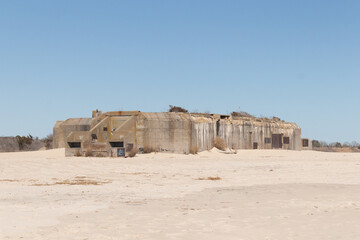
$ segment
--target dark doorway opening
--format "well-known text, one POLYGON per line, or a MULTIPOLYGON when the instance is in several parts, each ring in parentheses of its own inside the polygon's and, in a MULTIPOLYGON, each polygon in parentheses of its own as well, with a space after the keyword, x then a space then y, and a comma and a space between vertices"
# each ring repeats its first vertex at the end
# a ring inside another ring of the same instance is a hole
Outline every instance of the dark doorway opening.
POLYGON ((282 134, 272 134, 272 148, 282 148, 282 134))
POLYGON ((216 135, 219 136, 220 124, 220 120, 217 120, 216 125, 216 135))
POLYGON ((253 144, 253 149, 258 149, 258 144, 259 143, 255 142, 253 144))

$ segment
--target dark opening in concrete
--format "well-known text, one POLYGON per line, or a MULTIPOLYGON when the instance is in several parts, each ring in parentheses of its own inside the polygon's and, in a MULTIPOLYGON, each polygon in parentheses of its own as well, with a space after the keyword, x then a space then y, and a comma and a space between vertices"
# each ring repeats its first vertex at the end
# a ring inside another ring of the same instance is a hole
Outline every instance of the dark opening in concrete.
POLYGON ((216 125, 216 135, 219 136, 220 124, 220 120, 217 120, 216 125))
POLYGON ((69 147, 72 148, 81 148, 81 142, 68 142, 69 147))
POLYGON ((272 134, 272 148, 282 148, 282 135, 280 134, 272 134))
POLYGON ((95 134, 91 134, 91 137, 92 141, 97 140, 97 135, 95 134))
POLYGON ((117 147, 121 148, 124 147, 124 143, 122 142, 109 142, 112 148, 113 146, 113 148, 117 147))

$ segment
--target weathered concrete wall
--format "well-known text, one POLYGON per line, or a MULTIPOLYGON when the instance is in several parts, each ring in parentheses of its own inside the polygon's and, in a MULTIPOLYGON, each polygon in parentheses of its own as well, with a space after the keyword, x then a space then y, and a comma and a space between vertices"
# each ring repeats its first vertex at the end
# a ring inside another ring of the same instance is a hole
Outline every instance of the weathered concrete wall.
POLYGON ((65 138, 63 134, 63 132, 60 128, 61 124, 65 121, 57 121, 54 127, 53 128, 53 148, 61 148, 65 146, 65 138))
POLYGON ((84 155, 87 152, 93 152, 86 154, 97 155, 101 155, 110 156, 114 155, 117 150, 117 148, 112 149, 110 142, 123 142, 125 148, 129 149, 129 146, 136 146, 136 140, 135 136, 136 132, 136 116, 107 116, 103 115, 98 118, 93 120, 91 124, 91 129, 87 131, 73 131, 65 138, 67 142, 81 142, 81 149, 75 148, 71 148, 66 145, 66 155, 69 156, 76 154, 84 155))
MULTIPOLYGON (((124 142, 124 147, 129 150, 129 145, 137 146, 136 145, 136 116, 131 116, 133 117, 126 117, 126 121, 122 122, 119 118, 118 123, 119 125, 113 133, 110 140, 116 139, 124 142)), ((125 121, 125 116, 124 119, 125 121)))
POLYGON ((75 147, 70 148, 67 143, 81 143, 81 155, 87 150, 92 150, 96 153, 102 153, 110 155, 120 147, 110 144, 113 142, 119 142, 124 145, 123 147, 129 149, 134 146, 144 150, 183 153, 188 153, 195 148, 199 151, 208 150, 213 147, 215 138, 219 137, 224 139, 228 147, 234 149, 253 149, 255 145, 259 149, 270 149, 275 147, 272 143, 272 136, 276 133, 281 143, 279 147, 283 149, 301 150, 301 129, 294 123, 289 123, 278 120, 251 118, 233 117, 228 115, 210 114, 168 113, 113 112, 108 112, 95 117, 91 119, 69 119, 63 122, 57 122, 54 128, 54 147, 65 147, 67 155, 73 155, 80 150, 75 147), (270 140, 265 143, 265 139, 270 140), (290 142, 286 143, 285 139, 290 142))
POLYGON ((214 140, 216 136, 216 124, 214 124, 214 122, 211 118, 197 117, 192 117, 192 146, 193 146, 197 147, 199 151, 209 150, 209 149, 213 148, 214 142, 214 140))
POLYGON ((159 151, 166 151, 184 153, 189 152, 190 141, 191 137, 191 127, 192 123, 188 114, 166 113, 141 113, 137 118, 136 126, 138 147, 145 149, 153 149, 159 151))
POLYGON ((312 145, 312 141, 310 139, 306 138, 302 138, 301 141, 301 150, 312 150, 313 146, 312 145), (307 140, 308 146, 304 146, 303 143, 304 140, 307 140))
POLYGON ((91 122, 92 118, 75 118, 73 119, 69 119, 65 121, 57 121, 53 129, 53 144, 54 142, 53 148, 64 148, 66 145, 66 138, 71 132, 78 131, 89 131, 90 129, 91 122))
POLYGON ((203 121, 199 122, 195 120, 195 133, 197 145, 201 151, 213 148, 213 142, 216 136, 224 139, 228 147, 234 149, 253 149, 253 144, 255 141, 258 145, 258 149, 272 149, 272 143, 265 143, 265 138, 272 138, 272 134, 281 134, 285 137, 289 137, 290 144, 283 144, 282 149, 300 150, 301 129, 298 128, 295 124, 279 122, 280 123, 275 123, 263 122, 222 119, 220 120, 215 120, 211 122, 205 122, 203 121))
POLYGON ((236 149, 253 149, 255 141, 258 145, 258 149, 272 149, 272 143, 265 143, 265 138, 272 138, 272 134, 280 134, 284 137, 289 137, 289 144, 282 144, 282 149, 301 150, 301 130, 296 124, 279 121, 251 120, 217 119, 206 117, 193 116, 183 113, 141 113, 138 118, 137 123, 137 141, 140 147, 148 147, 162 151, 166 151, 184 153, 189 153, 191 147, 196 146, 199 151, 208 150, 213 147, 214 139, 217 137, 223 138, 229 148, 236 149))

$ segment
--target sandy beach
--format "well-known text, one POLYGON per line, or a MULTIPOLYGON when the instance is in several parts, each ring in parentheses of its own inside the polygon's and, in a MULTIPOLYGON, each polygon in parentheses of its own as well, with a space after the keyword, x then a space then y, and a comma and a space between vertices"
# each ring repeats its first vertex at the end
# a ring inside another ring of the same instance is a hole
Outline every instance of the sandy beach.
POLYGON ((16 153, 0 153, 0 239, 77 239, 81 240, 104 239, 274 239, 360 239, 360 155, 356 153, 329 153, 310 151, 257 150, 242 150, 234 154, 220 153, 216 150, 202 152, 196 155, 187 155, 156 153, 138 155, 133 158, 106 158, 64 157, 64 149, 16 153))

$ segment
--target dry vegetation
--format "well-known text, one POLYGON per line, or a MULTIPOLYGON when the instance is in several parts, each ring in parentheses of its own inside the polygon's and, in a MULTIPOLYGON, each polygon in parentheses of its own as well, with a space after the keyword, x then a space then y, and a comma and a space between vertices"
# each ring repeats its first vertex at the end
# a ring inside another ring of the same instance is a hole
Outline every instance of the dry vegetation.
POLYGON ((128 155, 130 157, 135 157, 138 151, 138 150, 137 146, 134 146, 131 150, 128 155))
POLYGON ((85 152, 85 157, 92 157, 93 155, 93 153, 91 149, 87 149, 85 152))
POLYGON ((357 147, 313 147, 313 150, 317 151, 328 152, 360 152, 360 149, 357 147))
POLYGON ((143 153, 146 153, 159 152, 159 150, 152 146, 148 145, 144 145, 143 148, 143 153))
POLYGON ((220 180, 222 179, 218 176, 214 177, 208 177, 206 178, 200 177, 195 180, 208 180, 215 181, 220 180))
POLYGON ((214 147, 220 150, 225 151, 226 149, 226 143, 224 139, 219 137, 216 137, 214 140, 214 147))
POLYGON ((15 138, 13 137, 0 137, 0 152, 14 152, 19 151, 19 146, 15 138))
POLYGON ((181 107, 169 105, 170 109, 169 108, 169 112, 182 112, 186 113, 189 111, 181 107))
POLYGON ((58 181, 51 183, 36 183, 31 185, 34 186, 43 186, 62 185, 101 185, 109 183, 111 183, 111 181, 105 180, 107 181, 102 181, 98 180, 90 179, 86 177, 80 176, 79 176, 72 179, 67 179, 58 181))
POLYGON ((29 134, 28 136, 16 136, 16 140, 19 146, 20 151, 21 150, 25 150, 23 149, 27 146, 30 146, 32 144, 33 140, 33 136, 29 134))
POLYGON ((341 142, 328 143, 324 141, 312 140, 312 144, 313 150, 317 151, 330 152, 360 152, 360 145, 358 142, 354 141, 350 143, 349 142, 339 143, 341 142))
POLYGON ((82 156, 80 150, 76 150, 74 154, 74 156, 78 157, 82 156))
POLYGON ((53 147, 53 134, 50 134, 46 136, 46 137, 40 140, 43 142, 44 142, 46 149, 52 149, 53 147))
POLYGON ((0 179, 0 182, 18 182, 21 180, 11 179, 0 179))
POLYGON ((246 112, 242 111, 235 112, 235 111, 230 114, 234 117, 243 117, 254 118, 254 116, 246 112))
POLYGON ((76 178, 76 179, 59 181, 55 182, 54 185, 100 185, 105 184, 110 182, 104 181, 99 181, 90 179, 82 178, 76 178))
POLYGON ((197 154, 198 152, 198 147, 196 146, 191 146, 189 151, 191 155, 192 154, 197 154))
POLYGON ((19 135, 15 137, 0 137, 0 152, 8 152, 29 151, 35 151, 39 150, 43 148, 47 149, 51 149, 53 140, 52 134, 51 134, 46 137, 42 139, 40 139, 29 134, 28 136, 21 136, 19 135))
POLYGON ((104 158, 102 157, 107 157, 107 154, 104 152, 97 152, 95 155, 95 157, 104 158))

